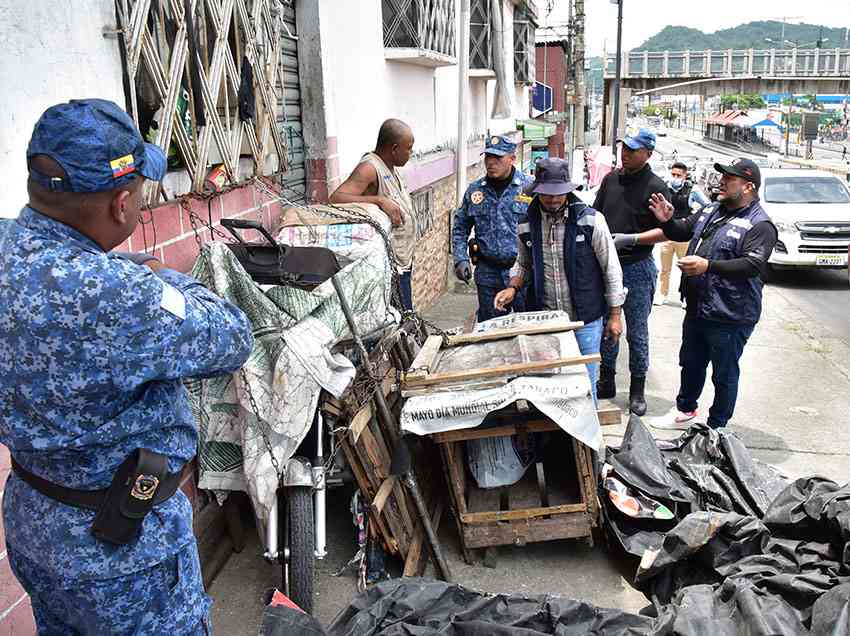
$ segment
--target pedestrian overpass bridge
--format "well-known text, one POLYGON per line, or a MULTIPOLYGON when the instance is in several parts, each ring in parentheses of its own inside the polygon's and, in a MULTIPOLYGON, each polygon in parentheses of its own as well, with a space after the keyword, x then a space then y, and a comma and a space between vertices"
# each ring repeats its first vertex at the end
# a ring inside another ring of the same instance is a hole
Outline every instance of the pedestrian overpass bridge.
MULTIPOLYGON (((621 87, 632 89, 631 95, 656 93, 700 95, 704 97, 728 93, 747 93, 846 94, 850 89, 850 49, 794 49, 700 50, 648 52, 623 52, 621 62, 621 87)), ((605 96, 609 97, 615 75, 616 54, 605 56, 604 77, 606 87, 605 96)))

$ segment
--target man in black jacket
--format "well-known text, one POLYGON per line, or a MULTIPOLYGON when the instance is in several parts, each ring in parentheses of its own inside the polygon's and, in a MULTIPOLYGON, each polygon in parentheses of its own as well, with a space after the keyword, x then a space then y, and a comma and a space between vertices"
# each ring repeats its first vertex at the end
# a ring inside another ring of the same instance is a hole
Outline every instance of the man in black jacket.
POLYGON ((662 224, 661 229, 643 234, 636 239, 640 244, 649 244, 666 238, 676 241, 690 241, 687 256, 677 262, 682 271, 681 292, 687 303, 680 354, 681 382, 676 405, 669 414, 650 423, 654 428, 684 430, 697 415, 697 401, 705 384, 707 365, 711 363, 715 397, 706 423, 712 428, 724 427, 732 415, 736 402, 740 372, 739 362, 743 349, 761 314, 763 281, 766 277, 767 263, 777 239, 776 228, 761 206, 758 195, 761 178, 758 166, 748 159, 737 159, 729 165, 714 164, 715 169, 722 174, 717 202, 686 219, 675 219, 673 204, 658 195, 653 195, 652 212, 662 224))
MULTIPOLYGON (((630 385, 629 408, 634 414, 643 415, 647 412, 644 392, 646 375, 649 365, 649 344, 648 321, 656 285, 657 269, 652 258, 652 245, 637 245, 634 238, 639 234, 659 227, 659 223, 649 208, 650 195, 659 194, 669 200, 670 195, 665 183, 651 171, 648 161, 655 147, 656 139, 654 133, 642 128, 637 135, 622 139, 622 169, 611 173, 604 178, 592 207, 603 213, 613 236, 623 271, 623 280, 628 292, 623 308, 629 352, 630 385)), ((602 343, 600 377, 597 387, 598 398, 613 398, 616 393, 615 375, 619 346, 619 340, 607 338, 602 343)))

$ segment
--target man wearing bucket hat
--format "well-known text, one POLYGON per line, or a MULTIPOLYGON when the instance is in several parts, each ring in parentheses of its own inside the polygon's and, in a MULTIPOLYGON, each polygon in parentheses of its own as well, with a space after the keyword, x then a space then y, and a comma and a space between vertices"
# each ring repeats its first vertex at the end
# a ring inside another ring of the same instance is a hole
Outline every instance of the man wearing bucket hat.
POLYGON ((0 220, 0 440, 11 452, 12 470, 2 497, 8 560, 14 574, 29 595, 39 634, 207 634, 209 601, 203 589, 189 501, 179 489, 197 445, 197 429, 181 379, 232 372, 243 364, 254 344, 249 321, 239 309, 211 293, 194 280, 144 255, 123 255, 110 251, 127 239, 137 226, 144 180, 161 180, 167 164, 159 147, 145 143, 129 116, 112 102, 89 98, 47 108, 36 124, 27 151, 29 201, 16 219, 0 220))
MULTIPOLYGON (((636 245, 622 239, 658 227, 659 223, 648 208, 651 194, 661 194, 670 199, 669 191, 663 180, 653 173, 648 162, 655 148, 655 134, 643 128, 635 135, 621 139, 622 157, 622 169, 608 174, 601 183, 593 207, 603 213, 613 235, 623 272, 624 283, 629 292, 623 307, 629 353, 630 386, 629 391, 629 409, 635 414, 642 415, 646 412, 645 389, 646 376, 649 366, 649 336, 648 321, 652 306, 657 276, 657 270, 652 257, 652 246, 636 245)), ((598 394, 600 398, 613 398, 616 393, 615 373, 620 341, 608 339, 603 342, 598 394)))
MULTIPOLYGON (((524 219, 530 199, 522 191, 533 179, 514 167, 516 145, 506 136, 496 135, 488 139, 484 152, 486 175, 470 184, 455 215, 452 230, 452 246, 456 276, 467 283, 473 275, 471 264, 475 265, 474 274, 478 298, 477 320, 480 322, 507 313, 496 308, 494 303, 495 295, 509 284, 511 270, 517 257, 517 224, 524 219), (468 240, 474 227, 475 238, 468 240)), ((522 311, 524 295, 521 291, 514 303, 514 310, 522 311)))
POLYGON ((734 413, 740 375, 739 360, 761 314, 763 282, 767 274, 767 262, 777 240, 777 230, 761 205, 758 196, 761 179, 759 167, 750 159, 736 159, 728 165, 713 164, 721 175, 718 201, 686 219, 674 219, 674 206, 662 196, 653 195, 650 209, 662 224, 661 229, 639 234, 634 243, 649 244, 663 240, 689 241, 687 256, 677 262, 683 274, 679 288, 687 307, 680 350, 681 382, 675 405, 667 415, 650 420, 651 426, 661 429, 685 430, 697 416, 697 403, 705 383, 707 367, 711 362, 715 396, 707 420, 708 427, 717 428, 725 426, 734 413))
MULTIPOLYGON (((518 242, 517 274, 510 280, 510 285, 496 296, 496 307, 502 311, 509 306, 519 290, 529 281, 526 310, 563 310, 574 320, 584 321, 585 326, 575 332, 582 355, 598 353, 603 335, 603 317, 607 318, 604 330, 606 339, 618 339, 622 331, 620 313, 626 297, 621 268, 613 241, 604 217, 573 194, 578 185, 570 181, 568 164, 564 159, 550 158, 538 162, 533 183, 527 191, 534 196, 527 213, 530 232, 530 245, 522 240, 518 242)), ((596 396, 596 377, 599 363, 587 364, 594 400, 596 396)))

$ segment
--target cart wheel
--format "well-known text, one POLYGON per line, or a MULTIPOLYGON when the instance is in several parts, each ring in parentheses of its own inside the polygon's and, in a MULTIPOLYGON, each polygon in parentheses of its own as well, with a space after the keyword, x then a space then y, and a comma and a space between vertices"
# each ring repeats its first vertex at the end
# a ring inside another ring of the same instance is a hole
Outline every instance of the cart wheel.
POLYGON ((313 507, 312 489, 308 487, 290 487, 285 490, 286 513, 284 538, 288 556, 281 559, 282 569, 282 586, 291 600, 307 613, 312 613, 313 601, 315 547, 315 529, 313 507))

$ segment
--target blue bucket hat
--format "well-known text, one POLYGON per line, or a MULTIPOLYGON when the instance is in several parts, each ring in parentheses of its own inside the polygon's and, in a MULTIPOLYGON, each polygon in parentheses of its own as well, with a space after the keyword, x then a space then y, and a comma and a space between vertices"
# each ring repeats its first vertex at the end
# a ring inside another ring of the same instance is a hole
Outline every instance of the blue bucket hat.
POLYGON ((525 191, 529 194, 539 194, 557 196, 572 192, 581 186, 570 181, 569 162, 560 158, 544 158, 537 162, 535 169, 535 180, 525 191))
POLYGON ((35 125, 27 150, 27 161, 37 155, 47 155, 57 162, 65 172, 65 178, 47 176, 30 166, 29 175, 33 181, 48 190, 55 191, 85 193, 108 191, 124 185, 139 175, 154 181, 160 181, 166 173, 166 156, 157 145, 145 142, 130 116, 115 103, 100 99, 83 99, 55 105, 46 110, 35 125))
POLYGON ((656 135, 646 128, 640 128, 637 135, 627 136, 618 140, 632 150, 637 150, 643 148, 653 152, 656 146, 656 135))
POLYGON ((485 147, 484 154, 489 154, 499 156, 504 156, 516 153, 516 144, 511 141, 508 137, 500 135, 496 135, 488 138, 485 147))

